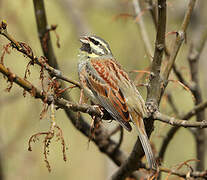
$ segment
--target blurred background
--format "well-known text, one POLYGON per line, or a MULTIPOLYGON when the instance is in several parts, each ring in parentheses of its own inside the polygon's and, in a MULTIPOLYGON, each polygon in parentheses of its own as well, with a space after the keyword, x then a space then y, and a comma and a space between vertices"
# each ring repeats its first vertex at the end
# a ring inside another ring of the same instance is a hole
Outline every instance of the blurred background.
MULTIPOLYGON (((40 114, 43 107, 41 101, 32 98, 28 93, 24 99, 22 89, 15 85, 9 93, 4 90, 9 85, 1 74, 0 77, 0 164, 5 179, 25 180, 46 179, 51 180, 59 178, 63 180, 69 179, 76 180, 82 179, 87 180, 103 180, 107 179, 112 175, 116 168, 110 160, 98 150, 96 146, 91 142, 88 148, 88 139, 75 129, 65 115, 63 110, 56 111, 56 121, 62 129, 68 150, 66 151, 68 160, 65 163, 62 158, 62 154, 60 142, 52 141, 50 147, 49 160, 52 170, 49 174, 44 161, 43 148, 43 137, 40 141, 33 144, 32 152, 28 152, 28 139, 35 133, 48 130, 50 125, 49 113, 40 121, 40 114)), ((146 70, 149 66, 149 60, 144 49, 144 46, 134 16, 135 15, 132 1, 128 0, 78 0, 61 0, 57 1, 53 0, 44 0, 49 25, 54 24, 58 25, 57 32, 60 38, 60 49, 56 45, 56 37, 53 32, 51 35, 55 51, 61 71, 65 73, 71 79, 78 80, 77 73, 77 56, 80 48, 80 44, 78 39, 80 35, 91 33, 101 37, 109 43, 114 55, 127 71, 136 70, 146 70)), ((14 1, 10 0, 0 0, 0 20, 6 20, 8 24, 8 31, 17 40, 29 44, 35 55, 41 56, 42 54, 38 37, 34 13, 33 1, 23 0, 14 1)), ((187 35, 187 43, 183 45, 181 50, 177 58, 177 64, 179 69, 189 82, 190 80, 187 60, 187 56, 189 49, 189 44, 196 39, 200 31, 207 28, 207 1, 202 0, 197 3, 187 35)), ((172 167, 179 163, 195 157, 195 146, 193 137, 189 130, 182 128, 171 142, 168 148, 163 165, 167 167, 172 167)), ((168 0, 168 9, 167 32, 178 30, 182 22, 185 10, 189 1, 168 0)), ((170 84, 165 92, 170 92, 177 107, 180 113, 188 112, 193 106, 193 102, 191 94, 176 84, 170 84)), ((19 53, 14 50, 10 54, 6 54, 4 60, 6 66, 19 75, 23 77, 28 60, 19 53)), ((156 121, 154 131, 151 136, 151 140, 157 152, 164 137, 170 126, 156 121)), ((200 81, 204 99, 206 99, 207 77, 206 70, 207 66, 206 57, 207 48, 205 47, 200 59, 200 81)), ((136 140, 136 132, 129 133, 125 131, 124 141, 121 148, 129 154, 136 140)), ((149 36, 153 48, 156 34, 149 12, 143 14, 149 36)), ((39 73, 40 69, 38 66, 31 67, 31 75, 28 80, 40 87, 39 73)), ((169 115, 174 116, 173 111, 167 103, 167 98, 164 96, 161 102, 160 107, 161 111, 169 115)), ((77 102, 79 98, 79 89, 68 91, 73 98, 77 102)), ((0 51, 3 52, 3 46, 9 42, 0 35, 0 51)), ((170 34, 167 38, 167 43, 170 47, 171 41, 175 36, 170 34)), ((144 97, 146 96, 146 89, 143 87, 138 87, 144 97)), ((111 128, 116 124, 104 122, 104 126, 111 128)), ((146 78, 140 79, 138 83, 143 83, 148 82, 146 78)), ((131 78, 135 79, 138 73, 130 73, 131 78)), ((90 123, 90 117, 85 115, 88 120, 90 123)), ((176 79, 173 75, 169 78, 176 79)), ((114 139, 118 138, 115 134, 114 139)))

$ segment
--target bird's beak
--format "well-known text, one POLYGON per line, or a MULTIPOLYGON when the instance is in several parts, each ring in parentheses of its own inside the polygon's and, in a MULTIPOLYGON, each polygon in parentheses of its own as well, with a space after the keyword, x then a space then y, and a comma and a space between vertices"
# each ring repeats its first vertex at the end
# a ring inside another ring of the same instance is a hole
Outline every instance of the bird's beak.
POLYGON ((81 48, 80 49, 81 51, 85 51, 86 52, 91 53, 91 49, 89 41, 89 38, 86 36, 82 36, 81 38, 80 36, 80 41, 82 44, 81 48))
POLYGON ((86 36, 81 36, 80 38, 80 42, 84 44, 89 43, 88 41, 89 41, 88 37, 86 36))

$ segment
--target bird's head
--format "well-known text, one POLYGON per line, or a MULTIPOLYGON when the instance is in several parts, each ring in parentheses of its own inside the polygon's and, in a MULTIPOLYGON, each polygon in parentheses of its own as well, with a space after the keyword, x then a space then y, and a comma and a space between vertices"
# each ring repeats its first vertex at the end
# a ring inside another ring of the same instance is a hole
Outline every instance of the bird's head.
POLYGON ((93 57, 108 56, 112 56, 112 53, 108 44, 108 43, 101 38, 96 36, 83 36, 80 38, 80 42, 82 43, 81 49, 80 47, 81 53, 83 53, 89 57, 93 57))

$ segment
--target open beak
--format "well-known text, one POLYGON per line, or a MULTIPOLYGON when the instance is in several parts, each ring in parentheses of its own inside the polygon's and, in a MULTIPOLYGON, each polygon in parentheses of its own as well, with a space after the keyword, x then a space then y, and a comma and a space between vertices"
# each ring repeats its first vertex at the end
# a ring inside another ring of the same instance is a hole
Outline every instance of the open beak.
POLYGON ((89 38, 86 36, 82 36, 81 38, 80 36, 80 41, 82 44, 81 48, 80 49, 81 51, 85 51, 86 52, 91 53, 91 48, 89 42, 89 38))
POLYGON ((80 42, 84 44, 90 43, 88 42, 89 40, 87 36, 81 36, 80 38, 80 42))

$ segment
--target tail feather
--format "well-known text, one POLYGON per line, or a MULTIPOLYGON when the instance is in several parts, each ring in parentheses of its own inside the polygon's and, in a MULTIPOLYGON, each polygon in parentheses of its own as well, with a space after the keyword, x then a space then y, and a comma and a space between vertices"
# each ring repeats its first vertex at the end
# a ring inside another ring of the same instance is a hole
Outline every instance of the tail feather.
POLYGON ((135 126, 138 133, 139 138, 141 143, 146 156, 147 161, 151 169, 155 169, 157 168, 157 164, 153 153, 152 150, 148 137, 145 130, 143 119, 140 117, 136 118, 136 119, 135 121, 132 117, 132 121, 135 126))

